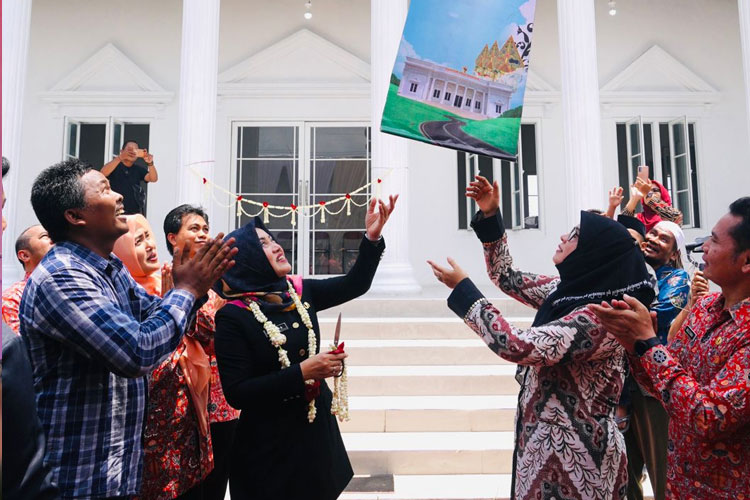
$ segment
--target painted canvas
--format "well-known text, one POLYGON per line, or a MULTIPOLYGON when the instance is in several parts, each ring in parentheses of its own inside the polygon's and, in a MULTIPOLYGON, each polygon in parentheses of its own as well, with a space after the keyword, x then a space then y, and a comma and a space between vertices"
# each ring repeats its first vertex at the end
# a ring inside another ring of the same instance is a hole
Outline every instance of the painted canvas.
POLYGON ((451 148, 503 159, 515 159, 532 38, 535 0, 411 0, 408 14, 391 78, 381 126, 383 132, 451 148))

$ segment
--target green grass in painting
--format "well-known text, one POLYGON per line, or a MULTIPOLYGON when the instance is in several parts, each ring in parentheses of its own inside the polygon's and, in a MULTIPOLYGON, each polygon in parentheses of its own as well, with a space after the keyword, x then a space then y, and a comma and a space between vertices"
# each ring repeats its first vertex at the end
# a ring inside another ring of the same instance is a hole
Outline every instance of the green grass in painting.
MULTIPOLYGON (((512 154, 516 149, 520 124, 517 118, 507 118, 503 117, 487 120, 471 120, 442 109, 397 95, 398 87, 391 83, 381 126, 383 131, 390 132, 424 142, 432 143, 421 132, 419 128, 421 123, 429 121, 448 121, 446 116, 453 117, 468 124, 462 127, 465 132, 487 143, 512 154)), ((509 110, 508 114, 516 110, 520 113, 519 107, 509 110)))

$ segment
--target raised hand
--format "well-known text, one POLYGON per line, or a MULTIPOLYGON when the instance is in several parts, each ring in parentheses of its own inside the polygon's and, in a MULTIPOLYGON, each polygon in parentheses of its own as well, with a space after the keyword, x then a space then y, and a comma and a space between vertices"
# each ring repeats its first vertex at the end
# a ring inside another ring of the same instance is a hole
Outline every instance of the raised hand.
POLYGON ((234 265, 233 257, 239 251, 234 246, 234 237, 224 242, 222 232, 214 239, 208 240, 197 252, 194 257, 190 258, 192 243, 186 242, 183 248, 175 247, 172 268, 172 274, 175 288, 183 289, 192 293, 196 298, 204 296, 215 282, 223 275, 225 271, 234 265))
POLYGON ((474 200, 479 208, 483 213, 485 217, 489 217, 495 215, 499 209, 500 197, 500 188, 497 180, 492 184, 483 176, 477 175, 474 182, 473 180, 466 189, 466 196, 474 200))
POLYGON ((632 352, 634 342, 638 340, 645 340, 655 336, 656 326, 656 313, 650 311, 634 297, 624 295, 623 300, 613 300, 610 304, 604 301, 600 305, 588 303, 587 308, 597 316, 606 330, 611 334, 627 349, 632 352))
POLYGON ((616 187, 609 190, 608 194, 609 200, 609 207, 616 207, 620 205, 624 197, 623 194, 623 187, 616 187))
POLYGON ((170 290, 174 288, 174 285, 172 273, 172 265, 167 262, 162 265, 161 272, 161 296, 164 297, 170 290))
POLYGON ((427 263, 431 266, 432 270, 438 281, 444 283, 448 288, 452 289, 464 279, 468 277, 467 273, 460 268, 452 258, 448 257, 447 259, 448 263, 451 267, 450 269, 440 266, 432 261, 428 260, 427 263))
POLYGON ((144 150, 144 155, 143 159, 146 164, 149 165, 153 163, 153 155, 149 153, 148 152, 145 148, 144 150))
POLYGON ((642 197, 646 197, 653 187, 653 182, 649 179, 644 179, 638 176, 635 181, 634 187, 639 191, 642 197))
POLYGON ((373 198, 368 205, 365 221, 367 236, 369 239, 374 241, 379 239, 381 235, 384 226, 394 209, 399 195, 389 195, 389 203, 387 206, 381 199, 373 198))

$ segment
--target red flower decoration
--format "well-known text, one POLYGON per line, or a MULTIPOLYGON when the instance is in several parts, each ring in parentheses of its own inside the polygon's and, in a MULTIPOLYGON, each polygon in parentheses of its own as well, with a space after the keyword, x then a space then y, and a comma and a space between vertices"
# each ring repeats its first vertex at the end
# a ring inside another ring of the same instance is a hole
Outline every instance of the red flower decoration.
POLYGON ((297 210, 297 206, 294 204, 292 204, 290 205, 293 211, 296 211, 297 210))
POLYGON ((308 403, 320 395, 320 380, 315 380, 313 384, 305 384, 305 398, 308 403))
POLYGON ((207 179, 204 177, 202 178, 203 184, 206 184, 207 183, 207 179))
POLYGON ((326 202, 324 201, 322 201, 318 203, 322 206, 325 206, 326 202))
POLYGON ((267 208, 269 204, 267 204, 269 203, 264 201, 263 203, 263 207, 266 208, 267 208))
POLYGON ((243 198, 242 195, 238 195, 237 198, 238 203, 240 200, 241 202, 243 198))
POLYGON ((351 199, 351 195, 347 193, 346 196, 345 194, 346 199, 351 199))
POLYGON ((377 181, 379 184, 382 183, 382 179, 378 178, 377 181))

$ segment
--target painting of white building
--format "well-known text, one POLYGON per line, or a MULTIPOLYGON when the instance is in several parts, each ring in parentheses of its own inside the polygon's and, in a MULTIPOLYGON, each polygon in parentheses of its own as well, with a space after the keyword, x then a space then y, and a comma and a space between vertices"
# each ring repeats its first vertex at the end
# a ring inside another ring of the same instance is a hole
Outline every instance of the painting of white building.
POLYGON ((508 85, 476 76, 465 72, 460 72, 445 66, 440 66, 431 62, 407 57, 404 65, 403 76, 399 86, 398 95, 443 108, 459 115, 476 120, 499 117, 510 108, 511 96, 515 89, 508 85))

